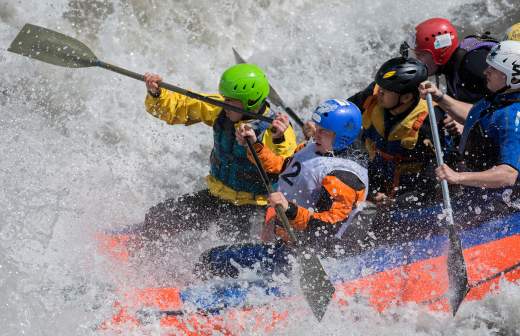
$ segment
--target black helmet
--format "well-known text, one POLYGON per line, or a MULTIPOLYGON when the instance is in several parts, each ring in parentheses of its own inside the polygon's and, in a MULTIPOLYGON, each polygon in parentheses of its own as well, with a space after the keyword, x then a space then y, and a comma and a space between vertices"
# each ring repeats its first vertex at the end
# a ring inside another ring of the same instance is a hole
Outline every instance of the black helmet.
POLYGON ((427 79, 427 67, 421 62, 412 58, 397 57, 385 62, 377 72, 375 80, 378 85, 384 89, 400 94, 411 93, 417 93, 419 84, 427 79))

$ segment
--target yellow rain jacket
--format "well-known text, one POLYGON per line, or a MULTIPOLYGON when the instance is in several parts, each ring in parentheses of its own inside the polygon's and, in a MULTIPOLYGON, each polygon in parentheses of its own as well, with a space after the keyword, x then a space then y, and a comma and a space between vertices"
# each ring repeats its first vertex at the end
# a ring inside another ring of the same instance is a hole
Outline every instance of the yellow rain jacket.
POLYGON ((377 171, 376 175, 381 176, 380 180, 386 185, 374 185, 375 189, 380 189, 389 196, 394 196, 399 187, 413 187, 418 175, 423 172, 430 157, 435 154, 431 149, 425 150, 424 145, 418 146, 420 130, 428 116, 426 100, 421 99, 414 109, 400 122, 387 132, 385 128, 385 110, 377 101, 377 84, 373 95, 366 99, 363 105, 362 123, 365 146, 368 152, 372 170, 377 171))
MULTIPOLYGON (((262 183, 256 167, 247 159, 246 150, 236 142, 234 131, 241 123, 248 122, 252 125, 263 144, 267 146, 277 154, 286 157, 293 155, 296 145, 296 138, 294 130, 291 126, 287 129, 282 142, 273 141, 272 134, 269 124, 255 120, 241 121, 233 124, 225 115, 222 108, 161 88, 161 95, 157 98, 147 95, 145 102, 147 112, 169 124, 183 124, 187 126, 200 122, 214 128, 214 145, 210 160, 210 173, 206 179, 208 188, 211 194, 222 199, 238 205, 250 204, 255 205, 267 205, 266 191, 262 183)), ((218 94, 207 96, 217 100, 224 101, 224 97, 218 94)), ((267 108, 264 115, 273 117, 273 113, 267 108)))

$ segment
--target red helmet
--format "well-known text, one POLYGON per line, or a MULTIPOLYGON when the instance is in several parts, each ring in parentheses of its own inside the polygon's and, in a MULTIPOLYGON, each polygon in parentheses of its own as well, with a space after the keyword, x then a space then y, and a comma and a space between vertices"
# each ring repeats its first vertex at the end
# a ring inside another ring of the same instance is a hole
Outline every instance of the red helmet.
POLYGON ((459 43, 456 29, 449 20, 442 18, 432 18, 421 23, 416 26, 415 39, 415 46, 409 46, 413 49, 419 51, 428 51, 433 57, 434 62, 438 65, 443 65, 447 63, 451 56, 457 48, 459 43))

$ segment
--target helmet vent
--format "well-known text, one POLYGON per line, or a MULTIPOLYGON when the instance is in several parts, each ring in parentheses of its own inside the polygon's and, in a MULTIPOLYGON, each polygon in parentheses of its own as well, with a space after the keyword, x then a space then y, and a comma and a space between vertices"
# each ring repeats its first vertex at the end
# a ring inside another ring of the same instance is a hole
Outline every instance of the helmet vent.
POLYGON ((416 72, 416 70, 410 70, 406 71, 406 74, 415 74, 416 72))
POLYGON ((248 84, 244 84, 243 86, 243 90, 245 90, 247 85, 248 84))
POLYGON ((501 62, 505 63, 508 59, 509 58, 506 58, 501 62))
POLYGON ((234 90, 236 90, 238 86, 238 85, 237 83, 234 87, 234 90))
POLYGON ((252 87, 253 89, 255 87, 255 83, 257 82, 253 82, 252 87))

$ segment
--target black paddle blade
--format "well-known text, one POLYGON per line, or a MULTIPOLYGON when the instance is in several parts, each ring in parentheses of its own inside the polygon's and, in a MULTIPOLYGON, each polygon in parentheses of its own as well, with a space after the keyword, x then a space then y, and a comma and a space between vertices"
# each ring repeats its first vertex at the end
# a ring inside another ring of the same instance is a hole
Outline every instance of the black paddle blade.
POLYGON ((8 51, 19 54, 48 63, 60 66, 72 68, 90 67, 96 65, 97 58, 88 47, 79 41, 63 34, 38 26, 30 24, 26 24, 18 34, 8 49, 8 51))
POLYGON ((324 270, 320 261, 317 256, 308 254, 303 251, 300 260, 301 273, 300 284, 302 291, 314 315, 318 321, 321 321, 325 313, 335 291, 335 288, 324 270))
POLYGON ((449 225, 448 229, 450 246, 448 252, 447 260, 449 283, 449 299, 452 310, 453 316, 455 316, 461 304, 469 290, 467 272, 460 239, 456 233, 453 225, 449 225))

